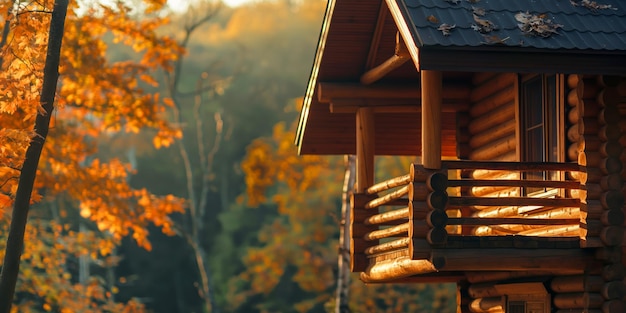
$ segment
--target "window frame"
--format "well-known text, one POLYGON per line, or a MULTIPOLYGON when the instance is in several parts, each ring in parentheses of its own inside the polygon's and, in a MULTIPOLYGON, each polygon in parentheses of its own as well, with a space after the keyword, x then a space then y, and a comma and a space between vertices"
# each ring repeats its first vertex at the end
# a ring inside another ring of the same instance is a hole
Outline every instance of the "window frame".
MULTIPOLYGON (((564 74, 523 74, 518 77, 518 101, 517 105, 518 157, 521 162, 565 162, 565 117, 565 113, 564 74), (542 147, 541 160, 530 157, 528 147, 528 134, 532 126, 527 124, 529 117, 529 113, 534 112, 528 98, 537 97, 539 93, 541 100, 541 124, 533 127, 541 128, 541 138, 542 147), (541 91, 528 89, 537 87, 529 84, 536 83, 539 78, 541 91)), ((531 177, 532 173, 523 173, 520 179, 538 179, 565 180, 564 173, 560 172, 541 172, 540 176, 531 177)), ((529 196, 551 197, 560 195, 559 189, 547 190, 530 190, 522 187, 522 195, 529 196)))

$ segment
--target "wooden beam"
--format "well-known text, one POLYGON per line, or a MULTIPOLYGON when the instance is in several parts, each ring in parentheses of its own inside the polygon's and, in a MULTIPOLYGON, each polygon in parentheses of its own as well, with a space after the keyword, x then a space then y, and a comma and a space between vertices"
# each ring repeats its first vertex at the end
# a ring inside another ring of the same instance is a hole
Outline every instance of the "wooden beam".
POLYGON ((395 259, 377 262, 369 267, 365 272, 361 273, 361 280, 367 283, 380 282, 393 280, 395 279, 407 277, 418 274, 423 274, 436 272, 436 270, 432 263, 427 260, 412 260, 409 256, 395 259))
POLYGON ((374 113, 371 108, 363 107, 358 109, 356 116, 356 166, 357 170, 356 181, 356 193, 364 193, 368 188, 374 184, 374 158, 375 144, 374 113))
POLYGON ((442 126, 441 122, 442 104, 442 72, 426 70, 427 71, 421 71, 422 113, 422 163, 426 169, 441 169, 441 130, 442 126))
POLYGON ((392 71, 397 68, 401 66, 409 60, 411 59, 410 55, 406 46, 398 32, 396 35, 396 43, 395 52, 393 56, 392 56, 381 64, 371 69, 366 72, 361 76, 360 81, 362 84, 367 85, 371 84, 379 80, 392 71))
POLYGON ((579 248, 571 249, 496 249, 480 248, 482 249, 436 249, 431 252, 431 262, 437 270, 468 271, 505 271, 528 270, 566 271, 571 270, 582 270, 594 266, 598 266, 599 262, 594 263, 593 253, 579 248))
MULTIPOLYGON (((364 86, 356 83, 336 82, 318 82, 317 87, 318 101, 322 103, 327 103, 334 102, 338 100, 351 100, 364 99, 380 101, 388 101, 391 103, 399 104, 405 102, 415 103, 417 105, 421 103, 422 93, 419 85, 409 84, 378 84, 374 86, 364 86), (401 98, 400 102, 393 101, 401 98)), ((443 96, 443 103, 469 103, 470 88, 466 85, 450 83, 445 85, 445 93, 443 96)))
MULTIPOLYGON (((421 113, 421 99, 358 99, 338 98, 331 101, 329 108, 331 113, 356 113, 357 108, 365 106, 374 108, 374 113, 421 113)), ((442 112, 453 113, 466 110, 470 107, 469 102, 465 101, 450 99, 444 99, 442 105, 442 112)))

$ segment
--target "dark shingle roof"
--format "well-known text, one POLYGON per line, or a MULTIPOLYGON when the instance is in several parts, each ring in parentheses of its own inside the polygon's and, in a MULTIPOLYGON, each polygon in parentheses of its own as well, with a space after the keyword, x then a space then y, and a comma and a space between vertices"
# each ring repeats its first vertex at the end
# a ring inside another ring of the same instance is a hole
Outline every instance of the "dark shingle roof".
POLYGON ((435 0, 396 0, 401 8, 405 7, 407 22, 415 26, 417 45, 424 47, 432 46, 447 47, 475 47, 495 44, 513 47, 526 47, 544 49, 559 49, 621 51, 626 50, 626 0, 595 0, 596 5, 610 5, 610 8, 600 9, 592 9, 593 1, 583 0, 487 0, 474 1, 462 0, 457 1, 435 0), (515 15, 521 12, 543 17, 560 26, 556 29, 556 33, 548 37, 525 34, 519 27, 515 15), (481 33, 471 27, 476 24, 472 14, 472 7, 486 10, 485 14, 479 18, 492 22, 497 28, 491 32, 481 33), (438 28, 443 23, 456 26, 447 37, 438 28), (584 6, 582 1, 586 1, 591 6, 584 6))

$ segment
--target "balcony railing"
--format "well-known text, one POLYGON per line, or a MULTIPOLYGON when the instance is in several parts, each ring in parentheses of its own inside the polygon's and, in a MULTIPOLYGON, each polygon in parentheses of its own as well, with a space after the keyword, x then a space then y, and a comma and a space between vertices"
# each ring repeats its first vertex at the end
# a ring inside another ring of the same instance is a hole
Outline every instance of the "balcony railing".
POLYGON ((483 253, 492 248, 496 255, 506 249, 535 249, 535 254, 539 249, 544 256, 550 255, 549 249, 580 249, 580 243, 594 223, 585 219, 586 211, 581 213, 580 182, 571 178, 584 174, 579 165, 570 163, 444 161, 441 170, 428 170, 417 164, 411 165, 409 173, 371 186, 364 194, 354 194, 352 216, 352 246, 354 271, 363 271, 373 264, 409 262, 414 269, 404 274, 419 271, 435 271, 445 263, 448 267, 458 261, 456 270, 463 270, 463 258, 467 259, 473 252, 462 249, 480 248, 483 253), (524 179, 525 173, 541 173, 553 179, 524 179), (429 260, 422 265, 410 261, 429 260))

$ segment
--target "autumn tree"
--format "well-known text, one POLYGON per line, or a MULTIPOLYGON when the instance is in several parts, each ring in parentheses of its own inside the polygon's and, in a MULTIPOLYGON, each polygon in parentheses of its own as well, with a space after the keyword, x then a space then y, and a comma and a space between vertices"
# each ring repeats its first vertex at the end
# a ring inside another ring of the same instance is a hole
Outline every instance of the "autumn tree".
MULTIPOLYGON (((183 49, 172 39, 159 35, 158 30, 167 20, 156 15, 140 21, 134 18, 137 12, 121 3, 80 8, 74 1, 69 6, 60 57, 59 77, 56 98, 46 98, 46 48, 54 42, 46 31, 51 20, 52 3, 46 2, 16 3, 12 1, 0 1, 0 12, 6 13, 3 17, 0 84, 0 207, 3 212, 0 231, 6 237, 10 216, 5 211, 13 205, 16 210, 37 203, 36 211, 49 209, 47 204, 60 202, 67 205, 55 218, 36 213, 24 233, 28 242, 23 251, 24 268, 20 275, 15 302, 20 311, 39 310, 65 312, 110 310, 118 312, 142 310, 142 306, 136 302, 117 305, 112 298, 115 290, 104 288, 101 279, 94 277, 85 284, 78 283, 67 267, 66 260, 85 254, 96 263, 108 260, 111 252, 124 236, 131 236, 142 247, 150 249, 147 226, 153 224, 166 233, 173 234, 170 213, 183 211, 183 201, 170 195, 157 196, 144 189, 132 189, 127 182, 133 170, 119 159, 99 159, 96 142, 97 137, 121 131, 136 132, 143 128, 155 129, 154 143, 162 146, 170 144, 182 134, 167 122, 164 113, 171 100, 145 90, 145 86, 157 84, 152 75, 156 69, 169 70, 183 49), (112 36, 114 42, 132 47, 138 57, 133 61, 110 62, 106 56, 108 45, 107 36, 112 36), (42 152, 38 168, 27 152, 45 135, 37 124, 40 119, 53 119, 50 131, 42 152), (74 209, 97 227, 91 232, 79 234, 67 218, 74 209), (30 170, 37 170, 30 201, 19 200, 21 179, 30 170), (52 115, 52 106, 59 109, 52 115)), ((154 13, 164 5, 161 0, 147 0, 141 7, 154 13)), ((15 271, 5 263, 2 270, 15 271)))
MULTIPOLYGON (((241 288, 234 302, 241 303, 257 298, 256 309, 262 312, 288 311, 307 312, 325 310, 334 313, 336 282, 338 244, 342 185, 344 181, 342 177, 344 166, 342 158, 310 155, 298 156, 293 142, 296 123, 287 128, 285 123, 279 123, 275 127, 272 137, 255 140, 249 145, 247 157, 241 166, 246 174, 247 194, 246 198, 250 205, 275 205, 278 215, 263 227, 258 236, 260 246, 248 250, 244 258, 247 268, 233 283, 241 288)), ((343 311, 360 312, 428 312, 450 313, 455 312, 455 286, 442 284, 391 285, 387 284, 365 285, 355 276, 349 282, 350 298, 343 311)), ((379 168, 387 167, 388 174, 392 174, 399 168, 406 168, 404 160, 390 158, 379 160, 379 168)))

